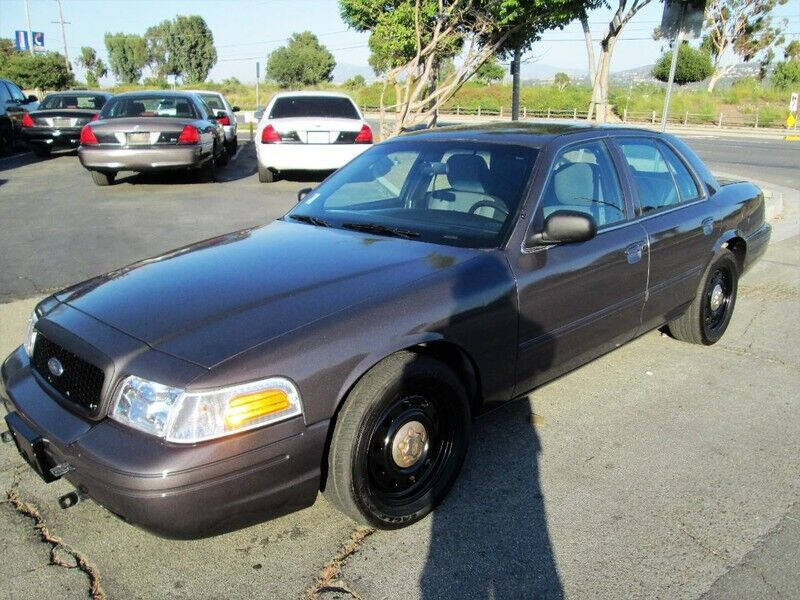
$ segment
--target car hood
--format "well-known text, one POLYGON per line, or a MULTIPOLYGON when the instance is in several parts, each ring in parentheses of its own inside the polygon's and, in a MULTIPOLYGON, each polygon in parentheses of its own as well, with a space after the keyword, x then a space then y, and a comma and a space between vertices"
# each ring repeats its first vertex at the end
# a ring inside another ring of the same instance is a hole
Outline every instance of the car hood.
POLYGON ((473 257, 479 251, 281 221, 269 225, 216 237, 137 263, 68 288, 57 296, 59 300, 161 351, 209 368, 254 346, 377 295, 389 294, 423 277, 473 257))

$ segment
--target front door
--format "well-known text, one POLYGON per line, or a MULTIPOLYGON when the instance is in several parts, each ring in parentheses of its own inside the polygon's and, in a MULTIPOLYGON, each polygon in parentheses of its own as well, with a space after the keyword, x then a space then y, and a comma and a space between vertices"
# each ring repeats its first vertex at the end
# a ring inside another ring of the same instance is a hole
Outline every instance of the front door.
POLYGON ((595 220, 599 233, 586 242, 524 248, 512 262, 518 286, 519 325, 516 393, 523 393, 632 339, 638 330, 647 282, 648 256, 645 231, 634 219, 632 203, 626 199, 610 149, 605 140, 597 139, 570 145, 556 154, 531 226, 539 231, 548 215, 559 210, 583 211, 595 220))

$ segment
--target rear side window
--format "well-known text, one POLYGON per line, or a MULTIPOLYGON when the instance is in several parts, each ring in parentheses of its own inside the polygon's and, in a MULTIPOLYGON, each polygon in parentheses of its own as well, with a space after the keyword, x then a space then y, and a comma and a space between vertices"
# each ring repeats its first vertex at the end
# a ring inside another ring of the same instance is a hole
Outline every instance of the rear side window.
POLYGON ((226 110, 220 97, 212 94, 205 94, 201 95, 202 99, 209 108, 216 111, 219 110, 226 110))
POLYGON ((311 117, 354 119, 360 119, 358 112, 350 99, 336 96, 296 96, 294 97, 281 97, 276 100, 269 115, 269 119, 311 117))
POLYGON ((669 147, 659 141, 657 144, 667 163, 669 170, 673 177, 679 193, 681 201, 684 202, 697 199, 700 195, 696 182, 682 161, 678 157, 669 147))
POLYGON ((26 97, 17 85, 11 82, 7 82, 7 85, 12 98, 19 102, 23 103, 26 101, 26 97))
POLYGON ((643 214, 648 214, 679 203, 680 199, 675 183, 674 178, 666 161, 655 145, 646 139, 618 139, 617 141, 631 170, 638 194, 643 214))
POLYGON ((4 110, 6 106, 11 100, 11 96, 6 87, 5 83, 2 81, 0 81, 0 114, 4 110))

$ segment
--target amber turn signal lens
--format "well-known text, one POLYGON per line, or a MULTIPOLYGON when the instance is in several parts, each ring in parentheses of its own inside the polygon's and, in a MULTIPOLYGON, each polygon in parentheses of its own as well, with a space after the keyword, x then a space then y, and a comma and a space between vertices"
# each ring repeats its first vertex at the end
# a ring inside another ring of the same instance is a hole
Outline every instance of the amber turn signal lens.
POLYGON ((236 429, 249 422, 268 415, 288 409, 290 405, 289 397, 284 391, 276 389, 270 389, 236 397, 230 400, 225 410, 224 418, 226 429, 236 429))

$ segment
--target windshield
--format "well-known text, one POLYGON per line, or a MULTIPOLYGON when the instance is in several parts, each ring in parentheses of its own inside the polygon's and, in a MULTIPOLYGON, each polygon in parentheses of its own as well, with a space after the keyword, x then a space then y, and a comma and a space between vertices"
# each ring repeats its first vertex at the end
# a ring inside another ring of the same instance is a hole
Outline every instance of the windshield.
POLYGON ((100 115, 102 119, 106 119, 130 117, 171 117, 197 119, 197 113, 190 99, 184 97, 149 95, 135 96, 113 97, 105 106, 100 115))
POLYGON ((269 115, 270 119, 313 117, 353 119, 360 119, 355 107, 349 98, 333 96, 294 96, 292 97, 281 97, 276 100, 269 115))
POLYGON ((39 105, 39 109, 83 109, 98 110, 102 108, 106 101, 106 97, 101 95, 90 95, 86 94, 80 95, 73 94, 69 95, 63 94, 57 94, 55 95, 49 95, 44 98, 39 105))
POLYGON ((511 225, 538 151, 527 147, 477 142, 431 142, 410 140, 374 146, 335 173, 301 201, 285 218, 317 226, 331 226, 450 245, 480 248, 499 246, 511 225))

